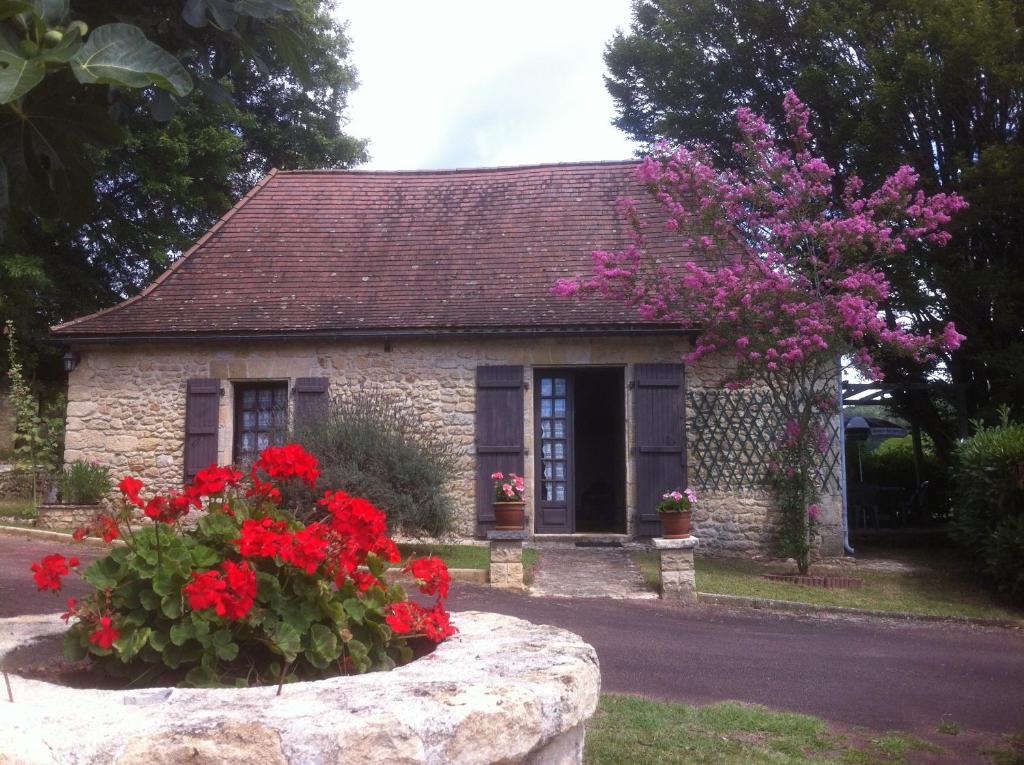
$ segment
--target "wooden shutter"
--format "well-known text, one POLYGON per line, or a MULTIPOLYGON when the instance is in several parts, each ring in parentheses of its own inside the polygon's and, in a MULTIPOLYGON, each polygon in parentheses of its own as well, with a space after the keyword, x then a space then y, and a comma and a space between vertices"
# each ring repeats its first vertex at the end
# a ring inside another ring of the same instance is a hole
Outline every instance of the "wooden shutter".
POLYGON ((322 416, 326 410, 328 399, 329 377, 309 377, 307 378, 297 378, 294 387, 295 402, 294 407, 294 419, 296 425, 308 420, 322 416))
POLYGON ((217 462, 218 452, 218 431, 220 392, 220 380, 213 378, 194 378, 187 380, 184 461, 185 481, 191 481, 199 470, 217 462))
POLYGON ((476 408, 475 431, 476 455, 476 499, 477 533, 481 535, 494 528, 493 499, 493 485, 490 475, 495 472, 524 474, 524 433, 525 427, 523 404, 524 370, 522 366, 479 366, 476 371, 476 408))
POLYGON ((654 536, 660 534, 660 519, 655 508, 664 492, 686 487, 685 392, 684 367, 680 364, 637 364, 634 371, 635 465, 637 492, 637 536, 654 536))

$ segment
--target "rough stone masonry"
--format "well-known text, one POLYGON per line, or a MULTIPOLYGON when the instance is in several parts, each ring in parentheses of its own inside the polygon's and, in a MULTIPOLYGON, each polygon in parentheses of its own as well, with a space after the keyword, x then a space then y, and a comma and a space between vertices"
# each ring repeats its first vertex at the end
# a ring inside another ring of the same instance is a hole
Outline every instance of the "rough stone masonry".
MULTIPOLYGON (((688 349, 688 341, 680 337, 625 337, 547 338, 527 339, 410 339, 387 342, 351 341, 236 342, 230 345, 207 344, 83 345, 79 363, 70 376, 65 460, 94 459, 111 468, 114 475, 134 474, 156 490, 176 487, 182 481, 186 380, 197 376, 222 380, 218 433, 219 463, 232 462, 235 383, 257 380, 293 381, 300 377, 328 377, 331 396, 362 388, 385 391, 402 397, 413 411, 458 447, 459 471, 451 486, 459 532, 470 536, 474 527, 475 369, 480 364, 523 364, 529 381, 534 368, 556 366, 626 366, 626 380, 632 379, 631 367, 638 363, 676 363, 688 349)), ((728 554, 768 553, 775 509, 769 493, 743 487, 708 492, 695 485, 702 498, 693 519, 706 549, 728 554)), ((720 389, 733 361, 720 353, 686 367, 688 390, 720 389)), ((636 502, 632 389, 625 390, 627 519, 632 523, 636 502)), ((823 554, 835 554, 839 545, 839 505, 835 497, 824 497, 820 519, 823 554)), ((532 389, 524 390, 525 479, 533 487, 535 454, 532 389)), ((687 419, 688 457, 691 466, 702 457, 704 435, 687 419)), ((533 528, 533 499, 528 495, 526 528, 533 528)))

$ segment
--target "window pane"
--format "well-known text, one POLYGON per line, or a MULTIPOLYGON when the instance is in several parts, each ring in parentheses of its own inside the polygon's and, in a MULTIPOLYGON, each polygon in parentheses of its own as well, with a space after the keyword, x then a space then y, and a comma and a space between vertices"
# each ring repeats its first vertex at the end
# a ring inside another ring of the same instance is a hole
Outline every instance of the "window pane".
POLYGON ((242 391, 242 403, 244 408, 250 409, 255 407, 256 399, 256 391, 252 389, 247 389, 242 391))
POLYGON ((550 459, 552 456, 552 443, 545 442, 542 446, 542 459, 550 459))
POLYGON ((550 482, 545 482, 543 485, 543 499, 547 501, 552 501, 554 498, 554 493, 553 484, 550 482))
POLYGON ((259 433, 257 436, 257 447, 259 451, 261 451, 266 448, 270 445, 269 435, 266 433, 259 433))
POLYGON ((270 411, 260 411, 258 417, 258 427, 262 429, 267 429, 271 427, 272 421, 272 415, 270 411))
POLYGON ((565 438, 566 433, 565 424, 564 420, 555 420, 554 423, 553 433, 554 437, 559 438, 565 438))
POLYGON ((554 463, 554 478, 565 480, 565 463, 560 461, 554 463))
POLYGON ((240 445, 241 451, 248 453, 254 452, 254 434, 247 432, 242 434, 240 445))
POLYGON ((546 479, 553 477, 554 469, 552 462, 543 462, 543 472, 542 477, 546 479))
POLYGON ((542 438, 552 438, 552 425, 551 420, 541 420, 541 432, 542 438))
POLYGON ((556 396, 566 396, 566 378, 556 378, 554 382, 554 392, 556 396))
POLYGON ((558 459, 565 459, 565 442, 554 442, 554 449, 553 456, 558 459))
POLYGON ((557 483, 555 486, 555 494, 554 501, 565 501, 565 483, 557 483))
POLYGON ((274 406, 277 408, 285 408, 287 401, 287 390, 285 386, 275 388, 273 398, 274 406))
POLYGON ((282 429, 286 427, 287 412, 283 410, 278 410, 273 413, 273 427, 277 429, 282 429))
POLYGON ((558 398, 554 400, 554 415, 560 417, 565 416, 566 410, 566 399, 558 398))
POLYGON ((245 429, 254 429, 256 426, 256 413, 247 411, 242 413, 242 427, 245 429))
POLYGON ((552 401, 549 399, 541 399, 541 417, 548 417, 552 416, 552 401))
POLYGON ((273 398, 273 391, 270 389, 264 388, 258 390, 258 401, 260 409, 268 409, 272 406, 273 398))
POLYGON ((549 378, 542 378, 540 382, 540 392, 542 396, 550 396, 552 392, 552 380, 549 378))

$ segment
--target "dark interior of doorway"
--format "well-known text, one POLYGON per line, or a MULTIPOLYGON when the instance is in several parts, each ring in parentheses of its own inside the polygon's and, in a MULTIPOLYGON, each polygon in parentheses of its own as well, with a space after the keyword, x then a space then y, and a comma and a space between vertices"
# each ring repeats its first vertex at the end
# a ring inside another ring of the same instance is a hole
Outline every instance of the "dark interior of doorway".
POLYGON ((624 369, 619 368, 580 369, 575 372, 574 431, 575 527, 576 533, 626 533, 624 369))

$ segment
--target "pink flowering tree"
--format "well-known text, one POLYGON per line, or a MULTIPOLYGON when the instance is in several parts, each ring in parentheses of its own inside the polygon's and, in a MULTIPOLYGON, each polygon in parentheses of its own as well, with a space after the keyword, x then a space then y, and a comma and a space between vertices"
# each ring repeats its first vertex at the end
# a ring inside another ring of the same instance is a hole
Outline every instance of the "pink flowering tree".
POLYGON ((633 199, 619 199, 618 206, 632 224, 632 242, 624 251, 594 251, 591 276, 558 281, 553 292, 563 296, 599 296, 627 303, 645 319, 677 322, 700 333, 685 361, 691 364, 709 353, 726 352, 735 356, 735 370, 726 384, 733 388, 757 385, 773 393, 786 424, 768 468, 781 505, 780 554, 795 558, 803 574, 809 567, 819 488, 817 469, 827 442, 822 425, 825 413, 835 414, 834 377, 837 359, 843 358, 873 380, 882 376, 875 357, 880 352, 896 352, 924 361, 957 347, 963 338, 951 323, 931 334, 917 334, 900 317, 885 316, 889 285, 884 273, 887 262, 904 257, 911 246, 941 248, 950 237, 942 228, 966 202, 957 195, 923 193, 914 169, 903 165, 870 194, 854 176, 837 195, 835 171, 813 153, 808 110, 791 90, 784 99, 788 130, 778 137, 763 119, 744 108, 737 110, 739 168, 717 169, 702 146, 672 148, 662 144, 637 167, 638 179, 650 189, 657 213, 653 220, 633 199), (653 257, 645 252, 652 224, 676 233, 686 261, 653 257))

